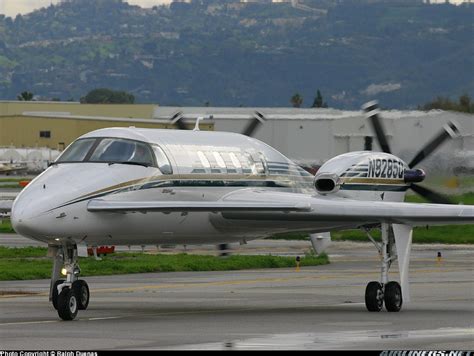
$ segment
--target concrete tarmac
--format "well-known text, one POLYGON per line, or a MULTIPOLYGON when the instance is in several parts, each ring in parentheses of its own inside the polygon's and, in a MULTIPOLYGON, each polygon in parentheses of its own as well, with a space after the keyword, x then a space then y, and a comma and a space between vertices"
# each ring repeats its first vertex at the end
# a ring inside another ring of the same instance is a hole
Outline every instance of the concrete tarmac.
MULTIPOLYGON (((376 313, 365 311, 364 294, 366 282, 379 279, 379 261, 377 252, 370 244, 350 243, 334 243, 329 250, 331 265, 302 268, 300 272, 290 269, 252 270, 247 271, 158 273, 86 278, 91 290, 91 301, 87 311, 80 311, 76 320, 68 322, 61 321, 48 301, 49 280, 0 282, 0 344, 2 349, 60 350, 137 349, 233 349, 253 350, 274 349, 441 349, 474 350, 474 249, 469 246, 447 246, 415 245, 410 271, 412 303, 405 303, 400 313, 380 312, 376 313), (442 247, 443 261, 437 262, 436 253, 442 247)), ((300 247, 294 242, 285 242, 280 249, 293 253, 300 247)), ((256 241, 255 250, 268 249, 268 243, 256 241)), ((396 264, 390 274, 393 280, 399 279, 396 264)))

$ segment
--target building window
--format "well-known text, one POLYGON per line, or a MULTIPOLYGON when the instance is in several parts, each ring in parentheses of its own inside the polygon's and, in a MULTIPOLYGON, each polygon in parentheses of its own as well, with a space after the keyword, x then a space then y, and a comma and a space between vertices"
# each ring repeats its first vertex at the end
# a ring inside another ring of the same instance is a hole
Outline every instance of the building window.
POLYGON ((51 131, 40 131, 40 138, 51 138, 51 131))

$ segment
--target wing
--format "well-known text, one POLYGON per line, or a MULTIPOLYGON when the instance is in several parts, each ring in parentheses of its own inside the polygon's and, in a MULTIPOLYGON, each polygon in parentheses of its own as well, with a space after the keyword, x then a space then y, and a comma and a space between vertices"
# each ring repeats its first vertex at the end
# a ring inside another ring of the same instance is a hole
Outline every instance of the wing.
POLYGON ((326 221, 356 224, 360 225, 385 222, 415 226, 420 225, 474 224, 474 206, 464 205, 420 204, 377 201, 363 201, 327 196, 301 194, 270 191, 246 190, 239 190, 226 196, 220 201, 129 201, 97 199, 89 201, 88 208, 89 212, 125 212, 129 211, 188 212, 194 211, 222 213, 223 217, 228 219, 268 221, 274 220, 281 221, 326 221))
POLYGON ((94 199, 89 202, 87 209, 91 212, 121 212, 134 211, 145 212, 149 211, 168 212, 222 212, 231 211, 236 212, 253 211, 275 211, 282 212, 311 211, 310 204, 299 203, 257 202, 252 202, 240 201, 236 202, 228 201, 140 201, 132 201, 106 200, 94 199))

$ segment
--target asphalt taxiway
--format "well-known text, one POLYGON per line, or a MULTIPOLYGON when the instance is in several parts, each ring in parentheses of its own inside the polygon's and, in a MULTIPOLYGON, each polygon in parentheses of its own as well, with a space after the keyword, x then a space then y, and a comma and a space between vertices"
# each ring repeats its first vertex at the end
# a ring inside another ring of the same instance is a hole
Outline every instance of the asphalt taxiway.
MULTIPOLYGON (((367 281, 379 279, 379 256, 371 244, 335 243, 328 251, 332 263, 324 266, 302 268, 298 273, 295 269, 282 269, 216 272, 157 273, 85 278, 91 287, 91 301, 88 310, 80 311, 76 320, 69 322, 61 321, 47 299, 49 280, 0 282, 0 290, 4 295, 0 297, 0 344, 3 349, 78 349, 82 350, 113 349, 383 349, 474 349, 474 249, 469 246, 447 246, 415 245, 410 269, 412 302, 405 305, 400 313, 367 313, 364 303, 364 292, 367 281), (442 248, 443 259, 438 261, 435 254, 442 248)), ((300 242, 286 242, 279 246, 283 252, 291 253, 309 247, 300 242)), ((255 250, 268 249, 268 243, 256 241, 255 250)), ((391 275, 394 280, 399 278, 394 265, 391 275)))

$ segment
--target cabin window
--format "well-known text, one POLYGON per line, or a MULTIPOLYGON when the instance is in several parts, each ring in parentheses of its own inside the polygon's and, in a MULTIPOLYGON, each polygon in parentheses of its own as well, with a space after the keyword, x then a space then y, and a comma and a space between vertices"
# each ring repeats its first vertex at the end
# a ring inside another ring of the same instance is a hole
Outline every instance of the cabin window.
POLYGON ((235 174, 239 172, 237 172, 237 168, 236 166, 232 160, 229 152, 220 152, 221 157, 222 157, 226 167, 227 167, 227 173, 231 174, 235 174))
POLYGON ((210 168, 211 166, 209 161, 206 157, 202 151, 198 151, 197 153, 202 165, 206 168, 210 168))
POLYGON ((265 167, 263 162, 261 161, 259 161, 254 163, 255 170, 257 174, 265 174, 265 167))
POLYGON ((213 152, 213 154, 218 166, 221 168, 225 169, 226 167, 226 165, 222 157, 219 153, 220 152, 213 152))
POLYGON ((161 148, 161 147, 154 145, 153 148, 158 166, 158 167, 163 174, 171 174, 173 173, 171 165, 169 159, 161 148))
POLYGON ((244 155, 238 152, 236 152, 235 155, 237 158, 240 164, 241 169, 243 174, 250 174, 254 173, 252 171, 251 162, 247 156, 248 155, 244 155))
POLYGON ((240 162, 237 158, 235 154, 232 152, 230 152, 229 155, 232 162, 235 167, 240 169, 241 167, 242 169, 242 166, 240 162))

